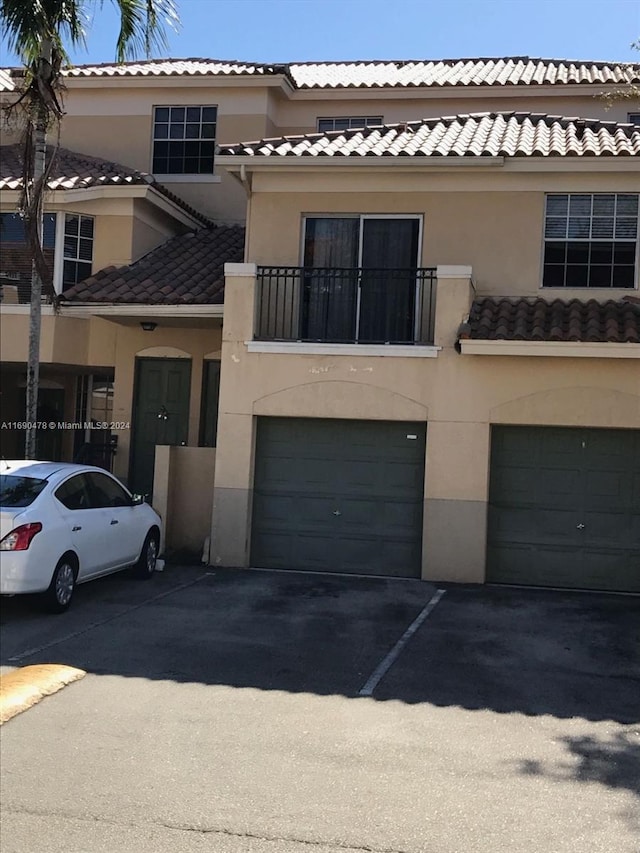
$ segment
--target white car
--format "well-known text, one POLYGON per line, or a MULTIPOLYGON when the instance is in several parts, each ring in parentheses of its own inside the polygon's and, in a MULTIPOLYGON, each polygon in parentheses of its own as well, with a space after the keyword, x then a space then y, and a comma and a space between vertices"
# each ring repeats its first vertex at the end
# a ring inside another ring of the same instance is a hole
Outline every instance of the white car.
POLYGON ((90 466, 64 463, 0 460, 0 594, 42 593, 47 608, 55 613, 68 609, 76 585, 128 567, 133 567, 135 575, 149 579, 155 571, 161 537, 161 518, 141 497, 134 496, 114 477, 102 469, 90 466))

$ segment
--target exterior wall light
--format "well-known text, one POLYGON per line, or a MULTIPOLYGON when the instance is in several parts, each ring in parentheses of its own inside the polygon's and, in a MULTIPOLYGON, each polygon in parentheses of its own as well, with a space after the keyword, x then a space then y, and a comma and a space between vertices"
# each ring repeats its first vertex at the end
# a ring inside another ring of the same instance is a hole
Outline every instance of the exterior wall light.
POLYGON ((143 321, 139 324, 143 330, 151 332, 155 330, 157 326, 157 323, 150 321, 143 321))

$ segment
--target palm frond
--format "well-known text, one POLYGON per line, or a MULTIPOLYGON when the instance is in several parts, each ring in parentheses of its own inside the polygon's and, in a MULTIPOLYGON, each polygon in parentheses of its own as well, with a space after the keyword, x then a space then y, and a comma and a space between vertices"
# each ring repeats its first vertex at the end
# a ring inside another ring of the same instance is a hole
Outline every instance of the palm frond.
MULTIPOLYGON (((119 12, 121 26, 116 45, 116 58, 118 62, 136 58, 142 54, 150 58, 155 50, 166 51, 168 47, 166 32, 168 28, 178 30, 179 20, 174 0, 111 0, 119 12)), ((101 7, 106 0, 100 0, 101 7)))

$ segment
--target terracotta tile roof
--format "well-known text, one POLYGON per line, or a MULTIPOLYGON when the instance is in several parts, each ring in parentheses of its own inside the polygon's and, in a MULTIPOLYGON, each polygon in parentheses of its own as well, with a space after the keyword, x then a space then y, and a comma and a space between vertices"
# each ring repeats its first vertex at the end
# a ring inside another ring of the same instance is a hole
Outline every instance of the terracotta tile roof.
POLYGON ((224 292, 224 263, 229 262, 242 262, 244 251, 244 229, 238 226, 220 226, 189 233, 173 238, 130 265, 121 267, 108 267, 67 290, 62 298, 67 301, 90 303, 170 305, 222 304, 224 292))
POLYGON ((223 155, 301 157, 382 157, 505 156, 510 157, 539 156, 632 156, 640 154, 640 127, 629 124, 510 111, 506 112, 467 114, 362 129, 282 137, 221 147, 219 153, 223 155))
POLYGON ((486 340, 561 341, 640 343, 640 304, 635 303, 632 298, 599 302, 594 299, 564 301, 558 298, 550 301, 540 298, 525 299, 491 298, 480 298, 473 301, 468 323, 460 327, 459 334, 460 339, 486 340))
MULTIPOLYGON (((83 154, 60 147, 55 155, 48 183, 49 190, 66 190, 87 188, 97 186, 118 186, 149 185, 179 206, 203 224, 209 225, 210 221, 180 198, 156 181, 152 175, 104 159, 83 154)), ((22 185, 22 144, 0 146, 0 190, 18 190, 22 185)), ((52 147, 48 147, 48 157, 54 156, 52 147)))
POLYGON ((620 84, 639 80, 640 76, 640 65, 628 66, 622 63, 530 58, 526 57, 480 58, 438 60, 303 63, 291 65, 291 71, 298 88, 430 87, 516 85, 620 84))
POLYGON ((464 58, 425 60, 374 60, 368 61, 279 63, 271 64, 203 58, 175 59, 169 58, 116 64, 112 63, 80 65, 66 70, 65 74, 74 78, 104 77, 115 78, 177 76, 286 76, 295 89, 455 87, 503 86, 578 85, 623 85, 630 82, 640 82, 640 64, 585 60, 548 59, 517 56, 513 57, 464 58))

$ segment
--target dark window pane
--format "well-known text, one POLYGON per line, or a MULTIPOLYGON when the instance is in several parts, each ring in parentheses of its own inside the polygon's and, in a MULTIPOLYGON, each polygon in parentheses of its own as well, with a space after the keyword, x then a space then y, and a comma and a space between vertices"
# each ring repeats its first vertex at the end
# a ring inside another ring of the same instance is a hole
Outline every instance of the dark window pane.
POLYGON ((637 217, 633 218, 622 218, 618 217, 616 220, 615 231, 615 235, 616 239, 636 239, 638 228, 638 221, 637 217))
POLYGON ((590 244, 587 242, 569 242, 567 245, 567 262, 571 264, 588 264, 589 260, 589 252, 590 244))
POLYGON ((185 118, 185 107, 172 107, 170 113, 170 122, 184 122, 185 118))
POLYGON ((591 221, 589 217, 569 217, 568 234, 569 238, 584 238, 586 239, 590 237, 590 227, 591 221))
POLYGON ((93 238, 94 226, 94 221, 92 217, 82 216, 80 223, 80 236, 87 238, 93 238))
POLYGON ((201 174, 212 174, 214 170, 214 161, 213 156, 209 158, 200 158, 198 172, 201 174))
POLYGON ((185 151, 185 142, 170 142, 169 145, 169 157, 173 158, 180 157, 180 158, 184 157, 185 151))
POLYGON ((178 158, 169 158, 168 163, 168 174, 184 174, 184 161, 182 157, 178 158))
POLYGON ((586 287, 588 283, 588 265, 567 265, 566 280, 566 287, 574 287, 579 288, 586 287))
POLYGON ((611 287, 611 265, 592 265, 589 274, 589 287, 611 287))
POLYGON ((333 128, 333 120, 329 119, 318 119, 318 131, 323 133, 331 131, 333 128))
POLYGON ((154 139, 167 139, 168 135, 169 125, 166 123, 156 123, 154 126, 154 139))
POLYGON ((545 263, 564 264, 566 257, 566 252, 567 244, 560 241, 550 241, 545 244, 545 250, 544 261, 545 263))
POLYGON ((89 239, 80 238, 79 255, 80 260, 92 261, 92 251, 93 241, 89 239))
POLYGON ((635 263, 636 247, 636 243, 616 243, 614 246, 614 262, 617 264, 629 264, 633 265, 635 263))
POLYGON ((186 127, 185 137, 188 139, 200 139, 200 124, 187 124, 186 127))
POLYGON ((607 217, 613 217, 616 205, 616 198, 614 194, 596 194, 593 198, 593 216, 596 217, 602 216, 607 217))
POLYGON ((565 217, 568 213, 568 195, 551 194, 547 196, 547 204, 546 211, 548 216, 560 216, 565 217))
POLYGON ((155 107, 155 122, 168 122, 169 118, 169 107, 155 107))
POLYGON ((612 239, 614 231, 614 222, 613 218, 604 218, 600 217, 598 218, 594 218, 592 222, 592 237, 599 239, 612 239))
POLYGON ((215 143, 211 142, 199 142, 200 148, 200 156, 209 158, 213 157, 215 150, 215 143))
POLYGON ((567 218, 547 217, 545 225, 545 238, 566 238, 567 234, 567 218))
POLYGON ((65 218, 65 235, 78 235, 79 229, 79 218, 77 215, 73 215, 67 214, 65 218))
POLYGON ((198 174, 200 161, 198 157, 186 157, 184 161, 184 174, 198 174))
POLYGON ((183 139, 185 131, 183 124, 171 124, 170 129, 169 135, 171 139, 183 139))
POLYGON ((339 131, 345 130, 349 128, 349 119, 336 119, 334 122, 334 130, 339 131))
POLYGON ((633 216, 637 218, 639 206, 639 196, 636 194, 619 194, 617 198, 617 216, 633 216))
POLYGON ((200 151, 200 142, 187 142, 184 146, 184 153, 185 157, 199 157, 200 151))
POLYGON ((18 214, 4 213, 0 215, 0 241, 11 243, 24 244, 26 241, 24 222, 18 214))
POLYGON ((43 224, 43 248, 48 248, 53 249, 55 246, 56 220, 56 214, 45 214, 43 224))
POLYGON ((65 237, 64 242, 64 258, 76 258, 78 251, 78 238, 74 237, 65 237))
POLYGON ((634 280, 635 266, 621 266, 615 265, 613 272, 614 287, 627 288, 634 288, 634 280))
POLYGON ((158 157, 154 156, 152 169, 154 174, 164 174, 168 173, 168 163, 166 157, 158 157))
POLYGON ((165 158, 168 156, 169 150, 169 142, 156 142, 153 149, 154 153, 154 157, 165 158))
POLYGON ((215 122, 217 117, 217 107, 204 107, 202 110, 202 122, 215 122))
POLYGON ((564 287, 564 266, 556 265, 551 265, 545 264, 543 275, 543 287, 564 287))
POLYGON ((203 139, 214 139, 215 137, 216 125, 211 123, 212 124, 202 124, 202 133, 201 135, 203 139))
POLYGON ((87 278, 91 276, 92 271, 92 267, 91 263, 83 262, 78 262, 76 265, 76 274, 77 278, 76 281, 82 281, 87 278))
POLYGON ((63 266, 63 283, 65 287, 74 284, 78 281, 77 276, 77 262, 65 260, 63 266))
POLYGON ((613 257, 613 243, 605 243, 595 242, 591 244, 591 264, 611 264, 613 257))
POLYGON ((187 107, 186 110, 186 118, 187 122, 193 122, 200 123, 201 119, 201 107, 187 107))
POLYGON ((569 213, 570 217, 590 217, 591 213, 592 198, 590 194, 572 194, 569 198, 569 213))

